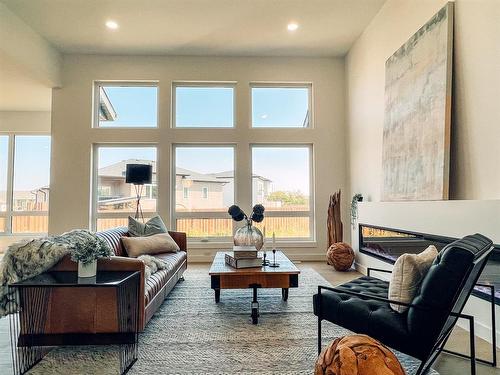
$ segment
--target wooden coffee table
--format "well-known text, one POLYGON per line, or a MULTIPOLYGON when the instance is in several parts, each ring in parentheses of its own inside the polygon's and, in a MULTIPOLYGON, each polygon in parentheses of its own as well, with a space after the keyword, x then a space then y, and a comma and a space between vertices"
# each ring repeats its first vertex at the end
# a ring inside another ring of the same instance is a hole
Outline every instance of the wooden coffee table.
MULTIPOLYGON (((211 287, 215 293, 215 302, 219 303, 221 289, 245 289, 249 288, 253 289, 253 300, 251 306, 251 315, 253 324, 258 324, 259 306, 257 298, 257 290, 260 288, 281 288, 283 301, 287 301, 289 288, 294 288, 298 287, 298 277, 300 270, 280 251, 276 251, 276 261, 281 266, 277 267, 266 266, 255 268, 236 269, 225 264, 225 256, 226 252, 222 251, 217 253, 210 269, 209 274, 211 277, 211 287)), ((267 259, 272 261, 273 257, 272 252, 267 252, 267 259)))

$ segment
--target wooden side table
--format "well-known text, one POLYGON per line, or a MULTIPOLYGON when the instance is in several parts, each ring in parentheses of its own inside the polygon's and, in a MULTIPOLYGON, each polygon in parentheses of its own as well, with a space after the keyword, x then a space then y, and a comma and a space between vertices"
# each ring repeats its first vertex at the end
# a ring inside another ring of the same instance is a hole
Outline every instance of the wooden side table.
POLYGON ((67 272, 59 271, 44 273, 30 279, 10 285, 18 295, 19 312, 10 315, 10 327, 14 374, 24 374, 40 361, 48 351, 50 347, 58 346, 91 345, 120 345, 120 373, 124 374, 131 368, 137 359, 138 349, 139 295, 140 275, 139 271, 99 271, 95 279, 79 279, 76 272, 67 272), (115 288, 117 304, 116 309, 118 321, 118 332, 100 333, 81 333, 77 332, 57 333, 52 333, 47 330, 46 318, 49 307, 51 292, 58 288, 115 288))

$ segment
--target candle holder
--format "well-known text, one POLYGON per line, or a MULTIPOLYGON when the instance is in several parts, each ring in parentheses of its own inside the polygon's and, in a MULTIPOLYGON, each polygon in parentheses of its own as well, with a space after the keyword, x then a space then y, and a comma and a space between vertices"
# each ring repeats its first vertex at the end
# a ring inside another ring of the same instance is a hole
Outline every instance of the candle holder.
POLYGON ((276 249, 274 248, 272 249, 273 257, 273 262, 270 262, 268 266, 271 267, 276 268, 274 267, 278 267, 280 266, 279 263, 276 262, 276 249))
POLYGON ((264 266, 264 267, 269 265, 270 261, 266 259, 267 257, 267 253, 265 250, 263 254, 263 259, 262 266, 264 266))

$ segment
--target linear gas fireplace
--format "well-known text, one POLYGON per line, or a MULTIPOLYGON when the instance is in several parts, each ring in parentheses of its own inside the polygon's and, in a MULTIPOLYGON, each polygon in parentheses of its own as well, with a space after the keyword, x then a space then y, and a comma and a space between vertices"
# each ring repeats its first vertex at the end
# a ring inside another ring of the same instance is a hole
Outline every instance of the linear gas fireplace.
MULTIPOLYGON (((393 264, 399 256, 405 253, 418 253, 422 251, 430 245, 434 245, 439 251, 448 244, 457 239, 455 238, 408 231, 365 224, 359 224, 359 251, 363 253, 389 263, 393 264)), ((481 276, 479 282, 485 284, 495 285, 496 291, 496 304, 500 305, 500 246, 496 245, 481 276)), ((472 294, 483 299, 489 300, 489 289, 486 288, 476 287, 472 294)))

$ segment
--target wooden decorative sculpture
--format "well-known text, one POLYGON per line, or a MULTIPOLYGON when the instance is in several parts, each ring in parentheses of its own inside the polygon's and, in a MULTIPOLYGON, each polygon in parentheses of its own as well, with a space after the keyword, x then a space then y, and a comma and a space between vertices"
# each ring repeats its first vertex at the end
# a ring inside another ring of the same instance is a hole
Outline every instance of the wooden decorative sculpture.
POLYGON ((329 248, 332 244, 343 241, 343 225, 341 219, 341 191, 339 191, 330 196, 328 211, 327 225, 328 237, 328 244, 329 248))
POLYGON ((338 271, 346 271, 351 268, 354 261, 355 256, 354 252, 352 248, 349 244, 343 242, 339 242, 331 245, 327 252, 327 263, 332 266, 338 271))
POLYGON ((386 347, 379 342, 365 335, 351 335, 338 338, 328 345, 320 354, 316 362, 314 375, 405 375, 403 368, 394 354, 386 347))

